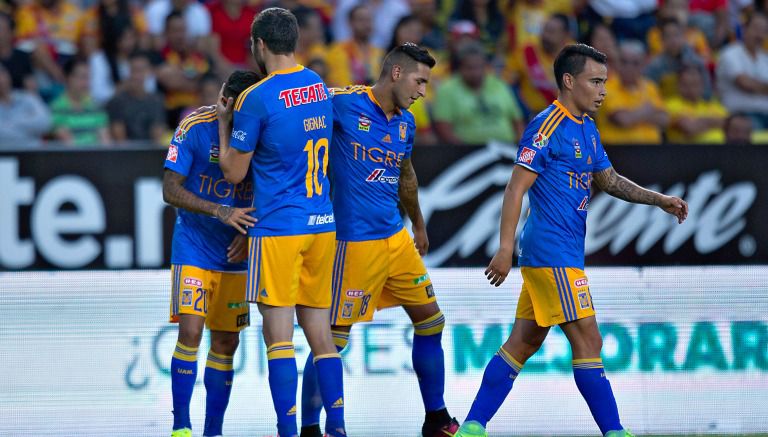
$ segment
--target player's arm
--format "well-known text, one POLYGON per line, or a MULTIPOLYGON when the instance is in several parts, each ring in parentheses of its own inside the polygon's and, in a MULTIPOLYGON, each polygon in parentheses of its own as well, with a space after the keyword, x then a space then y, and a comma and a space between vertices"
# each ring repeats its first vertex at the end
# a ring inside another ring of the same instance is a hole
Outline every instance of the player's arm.
POLYGON ((412 229, 414 236, 414 241, 417 249, 422 256, 426 255, 429 245, 424 219, 419 205, 418 194, 418 180, 410 158, 402 159, 400 168, 399 187, 398 192, 400 201, 412 223, 412 229))
POLYGON ((220 153, 219 164, 226 180, 231 183, 240 183, 247 175, 253 152, 243 152, 230 146, 230 141, 233 129, 234 99, 231 97, 224 97, 223 93, 225 85, 222 85, 219 95, 219 99, 217 103, 218 128, 220 153))
POLYGON ((688 206, 686 202, 678 197, 668 196, 642 187, 616 172, 612 166, 604 170, 593 174, 593 179, 596 186, 610 195, 629 202, 643 204, 658 206, 666 212, 677 217, 679 223, 681 223, 686 219, 688 212, 688 206))
POLYGON ((209 201, 199 197, 185 188, 183 184, 186 179, 185 176, 168 169, 164 171, 163 184, 163 198, 165 202, 174 206, 180 208, 193 212, 213 216, 219 219, 223 223, 231 226, 238 230, 241 234, 246 234, 245 228, 251 227, 256 223, 256 219, 247 214, 255 209, 253 208, 236 208, 209 201))
POLYGON ((515 165, 504 193, 500 226, 500 246, 485 272, 491 284, 497 287, 504 282, 512 266, 512 262, 516 229, 521 213, 522 201, 525 194, 533 184, 539 174, 520 165, 515 165))

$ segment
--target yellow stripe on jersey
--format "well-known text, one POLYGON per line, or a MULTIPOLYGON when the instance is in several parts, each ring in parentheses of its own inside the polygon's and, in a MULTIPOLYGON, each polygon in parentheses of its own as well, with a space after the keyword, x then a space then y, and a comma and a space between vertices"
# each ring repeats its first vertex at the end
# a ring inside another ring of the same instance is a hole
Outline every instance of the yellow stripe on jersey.
POLYGON ((547 116, 537 132, 539 133, 543 133, 543 131, 547 128, 549 124, 553 119, 556 115, 559 115, 560 109, 556 108, 547 116))
POLYGON ((186 126, 184 129, 185 131, 189 131, 193 126, 202 123, 211 123, 217 121, 217 117, 215 115, 214 117, 197 120, 191 123, 186 124, 186 126))
POLYGON ((215 110, 206 111, 196 115, 190 116, 186 118, 180 123, 179 128, 186 131, 193 124, 204 121, 211 121, 217 118, 216 114, 215 110))
POLYGON ((543 134, 546 138, 550 138, 552 134, 566 116, 566 112, 560 112, 560 113, 550 125, 547 130, 544 131, 543 134))
POLYGON ((235 104, 234 110, 238 111, 241 110, 243 104, 245 100, 249 93, 276 75, 274 74, 270 74, 260 81, 252 85, 244 90, 237 98, 235 104))
POLYGON ((338 94, 340 95, 356 93, 357 94, 365 93, 367 91, 367 87, 363 85, 354 85, 343 88, 332 88, 334 94, 338 94))

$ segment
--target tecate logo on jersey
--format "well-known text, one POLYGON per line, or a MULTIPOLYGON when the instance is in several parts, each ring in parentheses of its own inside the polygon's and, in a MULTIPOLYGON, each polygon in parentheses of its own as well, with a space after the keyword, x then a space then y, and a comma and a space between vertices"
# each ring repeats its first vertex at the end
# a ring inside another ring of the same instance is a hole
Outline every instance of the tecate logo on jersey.
POLYGON ((335 223, 335 219, 334 214, 328 214, 310 215, 307 224, 309 226, 322 225, 335 223))
POLYGON ((245 131, 241 130, 234 130, 232 133, 232 138, 242 142, 246 140, 247 134, 245 131))
POLYGON ((283 101, 286 109, 292 107, 316 102, 326 100, 328 97, 323 83, 317 83, 312 85, 284 90, 279 93, 279 99, 283 101))

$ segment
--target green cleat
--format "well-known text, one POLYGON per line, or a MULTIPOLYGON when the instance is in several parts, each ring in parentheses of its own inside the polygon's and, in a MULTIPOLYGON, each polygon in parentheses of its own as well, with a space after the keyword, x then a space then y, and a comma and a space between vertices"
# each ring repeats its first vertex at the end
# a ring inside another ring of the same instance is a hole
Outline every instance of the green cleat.
POLYGON ((636 437, 632 433, 627 430, 620 430, 616 431, 610 431, 604 435, 606 436, 604 437, 636 437))
POLYGON ((487 437, 488 435, 484 427, 479 423, 475 421, 467 421, 462 424, 458 431, 455 435, 455 437, 487 437))
POLYGON ((181 429, 173 430, 171 436, 172 437, 192 437, 192 430, 188 428, 183 428, 181 429))

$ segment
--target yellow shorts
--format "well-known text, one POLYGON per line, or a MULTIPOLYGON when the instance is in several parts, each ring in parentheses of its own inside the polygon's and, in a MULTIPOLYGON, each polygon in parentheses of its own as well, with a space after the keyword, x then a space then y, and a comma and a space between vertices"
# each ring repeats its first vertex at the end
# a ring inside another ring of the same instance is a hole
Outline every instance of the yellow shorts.
POLYGON ((299 305, 318 308, 328 308, 331 304, 331 281, 335 240, 335 232, 284 236, 249 237, 249 261, 246 300, 250 302, 257 302, 272 306, 285 307, 299 305))
POLYGON ((587 278, 583 270, 575 268, 521 267, 523 282, 516 313, 517 318, 535 320, 539 326, 546 327, 588 317, 595 315, 587 278))
POLYGON ((375 310, 402 305, 421 305, 436 301, 432 283, 422 259, 415 247, 412 239, 406 230, 402 230, 392 236, 384 239, 355 242, 338 241, 333 272, 333 304, 331 310, 332 325, 349 326, 357 322, 371 321, 375 310))
POLYGON ((249 307, 245 299, 246 274, 240 274, 207 270, 187 265, 171 265, 172 283, 170 314, 170 322, 178 323, 180 314, 189 314, 203 317, 208 328, 215 331, 238 332, 249 326, 249 307))

